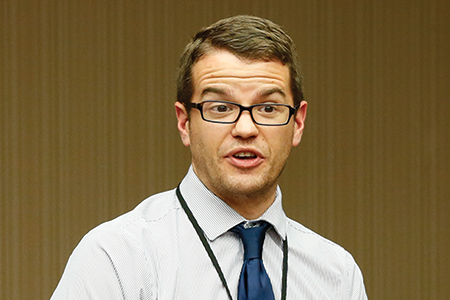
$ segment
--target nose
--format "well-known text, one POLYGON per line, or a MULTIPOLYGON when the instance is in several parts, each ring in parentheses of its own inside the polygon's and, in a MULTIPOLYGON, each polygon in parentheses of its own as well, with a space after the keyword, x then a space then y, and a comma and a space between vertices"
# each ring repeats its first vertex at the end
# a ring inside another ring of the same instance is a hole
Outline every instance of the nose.
POLYGON ((259 134, 259 130, 258 127, 253 121, 249 111, 243 111, 240 116, 239 118, 234 125, 232 132, 233 137, 249 138, 257 136, 259 134))

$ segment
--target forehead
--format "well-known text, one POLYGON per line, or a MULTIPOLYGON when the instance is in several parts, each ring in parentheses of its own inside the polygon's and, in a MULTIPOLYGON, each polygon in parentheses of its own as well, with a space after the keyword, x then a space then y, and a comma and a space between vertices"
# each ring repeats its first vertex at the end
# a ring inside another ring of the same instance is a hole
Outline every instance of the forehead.
POLYGON ((231 87, 235 86, 244 87, 251 89, 257 87, 264 88, 275 87, 283 90, 286 94, 290 94, 290 79, 289 68, 285 65, 278 61, 248 60, 241 59, 230 52, 225 50, 213 50, 202 57, 193 67, 192 72, 194 88, 194 93, 201 93, 203 89, 218 85, 223 85, 231 87))

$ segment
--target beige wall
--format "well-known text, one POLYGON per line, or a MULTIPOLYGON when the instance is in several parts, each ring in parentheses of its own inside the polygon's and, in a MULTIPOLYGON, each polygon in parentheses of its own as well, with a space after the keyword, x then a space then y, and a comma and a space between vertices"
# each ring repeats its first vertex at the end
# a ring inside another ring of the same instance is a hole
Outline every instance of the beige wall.
POLYGON ((449 120, 450 70, 450 2, 442 0, 340 0, 257 1, 93 0, 44 0, 38 1, 0 0, 0 299, 47 299, 57 284, 69 255, 82 236, 91 228, 132 208, 148 195, 177 186, 189 164, 189 153, 179 141, 174 112, 176 64, 183 47, 196 30, 222 17, 245 13, 267 17, 283 25, 296 42, 305 74, 306 94, 309 104, 306 133, 301 144, 294 152, 281 181, 287 215, 351 250, 363 271, 370 299, 447 299, 450 292, 449 226, 450 194, 449 120))

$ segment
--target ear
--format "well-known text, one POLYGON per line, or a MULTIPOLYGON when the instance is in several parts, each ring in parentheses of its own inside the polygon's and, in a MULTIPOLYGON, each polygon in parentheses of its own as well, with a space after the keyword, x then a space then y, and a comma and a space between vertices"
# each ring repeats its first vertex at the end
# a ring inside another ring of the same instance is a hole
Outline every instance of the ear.
POLYGON ((302 101, 298 110, 296 114, 294 119, 295 121, 295 126, 293 140, 293 145, 294 147, 298 145, 300 143, 302 136, 304 128, 307 109, 307 103, 306 101, 302 101))
POLYGON ((183 143, 186 147, 190 146, 189 125, 189 118, 188 113, 185 106, 182 103, 177 101, 175 104, 175 107, 177 119, 177 126, 183 143))

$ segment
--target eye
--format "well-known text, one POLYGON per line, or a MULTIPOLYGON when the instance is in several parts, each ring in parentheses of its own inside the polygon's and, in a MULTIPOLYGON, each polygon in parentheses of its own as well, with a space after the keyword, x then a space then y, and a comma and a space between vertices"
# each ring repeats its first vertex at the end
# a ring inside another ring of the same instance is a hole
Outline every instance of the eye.
POLYGON ((273 113, 271 112, 275 111, 275 107, 270 105, 266 105, 263 107, 263 111, 266 113, 273 113))
POLYGON ((222 115, 233 113, 236 109, 236 106, 230 103, 218 102, 205 102, 204 108, 204 112, 207 112, 211 114, 222 115))
POLYGON ((260 114, 272 114, 277 112, 278 110, 278 109, 277 105, 268 104, 264 104, 264 105, 259 106, 258 111, 260 114))
POLYGON ((221 104, 222 105, 217 105, 212 108, 214 111, 219 112, 226 112, 230 110, 230 107, 229 107, 225 105, 221 104))

